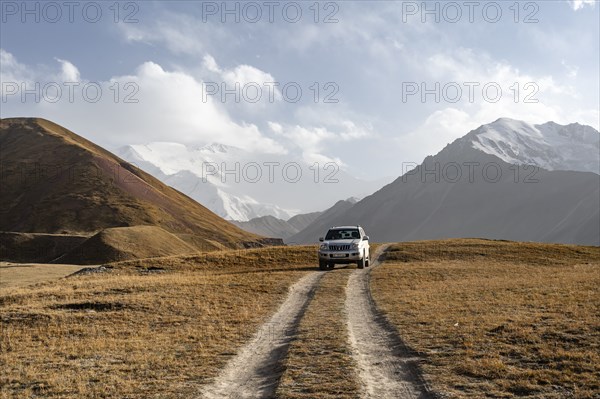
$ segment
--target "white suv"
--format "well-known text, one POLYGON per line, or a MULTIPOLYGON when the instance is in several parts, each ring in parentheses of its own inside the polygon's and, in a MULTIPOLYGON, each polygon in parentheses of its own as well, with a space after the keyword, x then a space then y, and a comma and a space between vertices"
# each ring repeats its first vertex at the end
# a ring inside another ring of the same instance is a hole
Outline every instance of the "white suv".
POLYGON ((319 261, 319 268, 322 270, 330 270, 334 268, 336 264, 343 264, 356 263, 359 269, 369 266, 370 261, 369 238, 365 233, 362 227, 358 226, 341 226, 330 228, 324 238, 322 237, 318 240, 321 242, 318 253, 319 261))

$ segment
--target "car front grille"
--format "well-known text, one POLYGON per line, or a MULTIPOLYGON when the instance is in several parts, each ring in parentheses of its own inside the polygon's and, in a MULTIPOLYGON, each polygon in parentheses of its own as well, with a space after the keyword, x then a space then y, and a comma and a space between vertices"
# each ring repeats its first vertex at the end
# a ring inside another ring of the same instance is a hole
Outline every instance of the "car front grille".
POLYGON ((347 251, 351 249, 351 245, 329 245, 329 250, 334 251, 347 251))

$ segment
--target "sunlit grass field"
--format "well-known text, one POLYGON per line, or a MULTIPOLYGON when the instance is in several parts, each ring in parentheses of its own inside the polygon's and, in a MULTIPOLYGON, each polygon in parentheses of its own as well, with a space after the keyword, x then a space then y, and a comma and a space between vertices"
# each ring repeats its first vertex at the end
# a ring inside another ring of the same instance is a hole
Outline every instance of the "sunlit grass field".
MULTIPOLYGON (((194 398, 236 352, 274 312, 288 293, 288 288, 302 276, 317 269, 315 245, 216 252, 113 263, 108 271, 40 282, 41 278, 26 287, 13 286, 0 290, 0 394, 2 398, 40 397, 55 398, 194 398)), ((597 398, 600 394, 600 293, 600 248, 466 239, 393 244, 384 255, 386 261, 371 272, 371 289, 376 305, 398 330, 406 345, 422 358, 421 368, 428 383, 442 397, 474 398, 478 397, 597 398)), ((356 398, 360 391, 350 352, 344 311, 345 287, 354 265, 326 272, 301 320, 282 367, 277 396, 283 398, 356 398)))
POLYGON ((424 356, 423 371, 434 388, 452 397, 471 398, 475 397, 600 398, 600 248, 477 240, 449 240, 396 244, 387 252, 384 266, 373 271, 371 286, 375 301, 395 326, 407 345, 424 356))
POLYGON ((0 297, 1 353, 0 391, 3 398, 45 397, 53 398, 189 398, 198 394, 200 386, 209 381, 235 352, 275 310, 287 293, 288 287, 309 270, 316 270, 315 247, 295 247, 240 251, 228 251, 193 256, 156 259, 115 264, 111 272, 72 277, 3 292, 0 297))

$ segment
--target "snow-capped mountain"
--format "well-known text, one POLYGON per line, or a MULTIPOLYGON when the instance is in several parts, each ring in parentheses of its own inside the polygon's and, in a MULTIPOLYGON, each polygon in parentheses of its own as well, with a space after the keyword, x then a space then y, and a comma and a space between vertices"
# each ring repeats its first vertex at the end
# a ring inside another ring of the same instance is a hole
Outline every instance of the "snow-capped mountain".
POLYGON ((199 202, 220 216, 230 220, 247 221, 257 217, 270 216, 285 220, 297 214, 323 210, 340 198, 353 197, 362 197, 375 191, 392 179, 369 182, 357 179, 331 165, 308 165, 287 155, 255 154, 236 147, 215 143, 204 146, 195 146, 165 142, 154 142, 143 145, 131 145, 119 148, 116 153, 122 158, 132 163, 199 202))
POLYGON ((561 126, 551 122, 541 125, 533 125, 509 119, 500 119, 490 124, 481 126, 449 144, 436 155, 426 157, 422 164, 361 201, 326 220, 321 216, 303 230, 287 239, 288 243, 315 243, 317 239, 329 226, 343 224, 361 224, 374 242, 391 242, 445 238, 476 237, 494 239, 600 245, 600 177, 598 173, 598 132, 589 126, 573 125, 561 126), (539 169, 524 167, 521 174, 514 164, 537 165, 539 169))
POLYGON ((501 118, 492 123, 484 125, 463 138, 470 141, 473 147, 491 155, 495 155, 507 163, 522 165, 526 164, 538 166, 547 170, 562 170, 587 171, 600 174, 600 133, 591 127, 578 124, 561 125, 551 122, 538 125, 534 125, 521 121, 505 118, 501 118))
MULTIPOLYGON (((189 147, 179 143, 156 142, 145 145, 132 145, 123 147, 117 151, 119 156, 132 163, 194 199, 205 206, 218 215, 227 219, 244 221, 261 216, 270 215, 283 219, 288 219, 298 211, 283 209, 269 202, 262 203, 247 195, 236 195, 231 192, 232 188, 227 183, 227 175, 220 172, 230 167, 226 164, 235 164, 234 157, 243 155, 240 149, 216 143, 201 147, 189 147), (222 162, 226 163, 224 168, 222 162)), ((235 184, 236 176, 231 175, 231 179, 235 184)))

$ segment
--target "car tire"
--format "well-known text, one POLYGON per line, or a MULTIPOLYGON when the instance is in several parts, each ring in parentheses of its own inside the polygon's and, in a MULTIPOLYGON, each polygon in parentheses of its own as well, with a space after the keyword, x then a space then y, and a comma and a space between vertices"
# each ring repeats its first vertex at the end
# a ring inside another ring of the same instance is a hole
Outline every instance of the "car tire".
POLYGON ((321 260, 319 260, 319 269, 323 271, 328 270, 329 266, 330 265, 326 262, 321 260))
POLYGON ((326 266, 328 266, 327 269, 329 270, 333 270, 335 267, 335 263, 330 263, 326 266))
POLYGON ((365 259, 363 255, 363 258, 359 259, 359 262, 358 260, 357 265, 358 269, 363 269, 365 266, 365 259))

